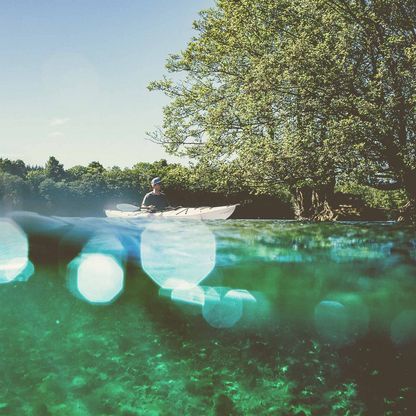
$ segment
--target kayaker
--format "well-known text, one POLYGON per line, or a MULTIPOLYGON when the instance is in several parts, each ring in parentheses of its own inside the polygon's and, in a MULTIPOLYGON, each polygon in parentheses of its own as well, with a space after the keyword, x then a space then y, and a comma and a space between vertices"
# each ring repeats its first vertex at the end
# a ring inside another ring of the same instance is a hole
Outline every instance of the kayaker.
POLYGON ((152 179, 151 184, 153 190, 145 195, 142 204, 142 209, 153 210, 160 211, 165 209, 170 205, 166 196, 161 190, 161 185, 162 181, 160 177, 156 177, 152 179))

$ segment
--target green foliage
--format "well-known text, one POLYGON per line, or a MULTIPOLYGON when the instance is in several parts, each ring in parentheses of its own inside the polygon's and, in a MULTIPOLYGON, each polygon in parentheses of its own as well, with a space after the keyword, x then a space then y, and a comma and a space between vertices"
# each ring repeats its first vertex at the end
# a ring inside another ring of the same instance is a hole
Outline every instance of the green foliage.
POLYGON ((0 172, 4 172, 23 178, 26 176, 28 169, 23 161, 19 159, 19 160, 12 161, 6 158, 5 159, 1 158, 0 159, 0 172))
POLYGON ((53 212, 59 212, 61 207, 64 207, 68 205, 72 199, 70 189, 67 183, 63 181, 59 181, 55 182, 53 179, 48 177, 39 184, 38 189, 39 195, 45 203, 48 211, 53 212))
POLYGON ((81 177, 87 173, 87 168, 83 166, 77 165, 67 170, 67 175, 68 179, 72 181, 74 180, 81 179, 81 177))
MULTIPOLYGON (((207 165, 203 163, 186 166, 175 163, 169 164, 164 159, 152 163, 142 162, 136 164, 131 168, 122 169, 116 166, 107 169, 97 162, 93 162, 86 166, 74 166, 66 171, 56 158, 50 158, 45 168, 33 168, 22 166, 20 172, 26 172, 24 178, 0 170, 0 207, 7 210, 18 209, 33 210, 49 214, 74 216, 81 215, 102 215, 104 207, 113 207, 117 203, 123 202, 135 204, 140 204, 145 194, 151 189, 150 184, 151 178, 158 176, 163 178, 164 189, 173 205, 191 206, 218 205, 233 203, 241 203, 241 216, 253 218, 293 218, 290 206, 291 193, 289 187, 279 182, 266 185, 259 181, 252 184, 246 181, 236 165, 232 163, 207 165)), ((406 201, 404 191, 381 191, 351 183, 337 187, 340 192, 354 195, 364 201, 367 206, 395 209, 406 201)), ((6 166, 14 166, 15 162, 10 160, 6 166)))
POLYGON ((388 210, 397 210, 404 206, 409 201, 404 190, 398 190, 384 191, 367 186, 354 183, 347 183, 337 187, 338 191, 347 194, 351 194, 361 199, 366 206, 373 208, 382 208, 388 210))
POLYGON ((2 208, 9 210, 14 209, 22 209, 27 201, 31 191, 30 185, 26 182, 20 177, 12 174, 0 171, 0 213, 2 208))
POLYGON ((87 167, 86 169, 89 174, 97 175, 102 174, 105 170, 105 168, 98 162, 91 162, 87 167))
POLYGON ((39 170, 35 170, 28 172, 26 179, 30 184, 36 188, 38 188, 41 182, 47 178, 46 171, 43 169, 39 170))
POLYGON ((415 165, 416 143, 416 53, 414 28, 416 24, 416 8, 414 2, 394 0, 390 2, 347 0, 290 1, 284 0, 254 0, 220 1, 212 9, 202 12, 200 20, 195 23, 196 35, 179 55, 170 55, 166 67, 171 74, 181 73, 180 82, 165 78, 149 85, 149 89, 163 91, 171 100, 164 110, 164 122, 161 130, 150 135, 152 139, 163 144, 169 152, 194 158, 205 168, 218 170, 231 169, 236 175, 226 177, 253 190, 262 187, 266 188, 280 182, 292 189, 303 187, 318 188, 346 178, 378 186, 377 173, 384 172, 388 182, 404 189, 410 198, 416 199, 416 172, 415 165))
POLYGON ((45 166, 44 170, 47 177, 57 181, 64 179, 65 175, 63 164, 59 163, 59 162, 55 157, 51 156, 48 160, 45 166))

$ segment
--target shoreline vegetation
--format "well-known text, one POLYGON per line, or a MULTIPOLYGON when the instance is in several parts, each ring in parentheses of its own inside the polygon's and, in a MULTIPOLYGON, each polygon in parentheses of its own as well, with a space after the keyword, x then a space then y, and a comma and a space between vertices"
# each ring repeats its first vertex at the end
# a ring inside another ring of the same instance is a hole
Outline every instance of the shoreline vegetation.
POLYGON ((290 218, 319 221, 346 220, 398 220, 416 223, 416 6, 414 0, 392 0, 388 2, 351 0, 298 0, 289 2, 285 0, 217 0, 212 8, 200 12, 198 20, 194 22, 194 35, 182 51, 169 55, 166 64, 167 75, 150 83, 147 89, 165 94, 169 101, 163 109, 163 123, 155 131, 147 133, 148 139, 163 146, 169 154, 188 157, 192 164, 188 167, 165 162, 138 163, 130 169, 105 168, 98 162, 66 169, 52 156, 44 168, 28 167, 21 161, 0 160, 0 190, 3 209, 30 208, 64 215, 98 215, 106 204, 120 201, 137 203, 145 191, 152 176, 164 176, 166 191, 174 203, 185 206, 218 205, 238 202, 243 203, 236 215, 246 218, 290 218))
MULTIPOLYGON (((67 169, 52 155, 44 167, 27 165, 21 160, 0 159, 0 213, 16 210, 27 210, 49 215, 74 216, 102 216, 104 208, 123 202, 135 204, 139 204, 149 188, 150 179, 155 176, 162 176, 164 180, 164 189, 172 204, 186 206, 208 206, 241 203, 232 218, 299 219, 317 219, 301 215, 297 202, 286 184, 277 184, 272 187, 263 186, 260 182, 257 188, 250 187, 231 176, 227 176, 216 170, 197 165, 187 167, 180 164, 170 164, 164 159, 151 163, 138 163, 131 168, 122 169, 116 166, 107 169, 97 162, 92 162, 87 166, 77 166, 67 169)), ((408 203, 405 192, 401 190, 381 190, 354 183, 346 183, 336 186, 332 203, 332 216, 329 220, 396 220, 400 214, 400 207, 408 203)))
POLYGON ((392 218, 415 223, 416 191, 416 6, 414 0, 370 1, 352 0, 241 0, 237 1, 217 0, 213 7, 200 13, 200 19, 194 23, 195 34, 182 51, 169 56, 166 65, 167 75, 149 84, 149 90, 164 93, 170 100, 165 107, 162 127, 147 136, 174 155, 185 155, 206 169, 218 172, 218 176, 235 178, 233 183, 243 183, 254 192, 261 186, 275 196, 283 188, 290 193, 295 218, 322 221, 362 217, 367 219, 392 218), (345 198, 345 194, 361 198, 368 205, 364 208, 359 201, 345 198), (397 192, 377 192, 372 189, 397 192))

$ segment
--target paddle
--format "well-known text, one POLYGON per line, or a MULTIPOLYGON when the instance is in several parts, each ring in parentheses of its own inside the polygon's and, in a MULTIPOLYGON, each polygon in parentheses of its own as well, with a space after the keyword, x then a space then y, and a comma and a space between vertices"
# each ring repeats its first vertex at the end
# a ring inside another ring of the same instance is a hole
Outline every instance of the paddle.
MULTIPOLYGON (((141 208, 137 206, 130 204, 123 203, 121 204, 117 204, 116 207, 119 210, 125 212, 133 212, 142 210, 149 211, 153 211, 155 207, 151 206, 147 207, 149 208, 143 207, 141 208)), ((174 210, 182 207, 170 207, 170 206, 165 209, 166 210, 174 210)))
POLYGON ((130 204, 123 203, 121 204, 117 204, 116 207, 119 210, 125 212, 130 212, 139 211, 140 209, 140 207, 130 204))

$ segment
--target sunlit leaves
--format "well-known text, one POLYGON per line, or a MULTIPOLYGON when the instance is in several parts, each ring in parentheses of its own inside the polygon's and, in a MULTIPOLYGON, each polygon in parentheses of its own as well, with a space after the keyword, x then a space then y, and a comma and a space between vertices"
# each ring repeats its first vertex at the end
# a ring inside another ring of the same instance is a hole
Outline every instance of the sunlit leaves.
POLYGON ((415 101, 416 72, 414 47, 416 14, 412 1, 369 2, 332 0, 328 1, 241 0, 237 1, 218 1, 216 7, 202 13, 199 21, 195 23, 196 35, 182 53, 170 57, 166 68, 173 73, 182 72, 180 82, 164 80, 152 84, 151 88, 163 91, 173 99, 165 109, 163 129, 157 139, 171 152, 189 155, 204 164, 232 164, 239 167, 236 181, 248 177, 257 177, 257 183, 269 184, 271 179, 295 186, 324 184, 342 176, 357 180, 374 175, 387 166, 393 179, 400 182, 409 191, 414 168, 416 120, 415 101))

